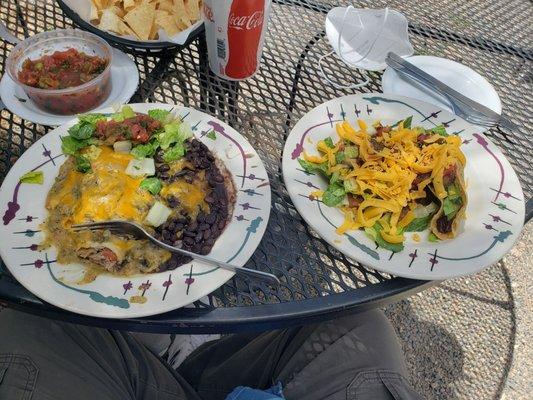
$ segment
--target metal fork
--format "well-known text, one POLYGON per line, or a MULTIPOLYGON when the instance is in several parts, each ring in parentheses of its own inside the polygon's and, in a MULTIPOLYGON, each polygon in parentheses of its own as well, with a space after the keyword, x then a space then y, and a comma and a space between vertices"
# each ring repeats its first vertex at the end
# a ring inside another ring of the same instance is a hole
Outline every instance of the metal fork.
POLYGON ((241 267, 191 252, 167 244, 157 239, 153 236, 140 225, 133 222, 117 220, 111 220, 107 221, 73 225, 72 228, 75 232, 81 231, 108 230, 112 233, 120 235, 127 235, 142 239, 147 239, 160 247, 172 252, 188 256, 194 259, 205 262, 236 273, 237 274, 244 275, 264 280, 274 284, 280 285, 280 280, 273 274, 241 267))

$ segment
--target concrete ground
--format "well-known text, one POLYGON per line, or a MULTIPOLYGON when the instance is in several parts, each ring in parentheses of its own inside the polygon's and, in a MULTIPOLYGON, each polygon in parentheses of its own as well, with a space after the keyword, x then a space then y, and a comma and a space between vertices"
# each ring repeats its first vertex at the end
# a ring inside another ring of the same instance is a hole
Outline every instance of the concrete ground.
POLYGON ((439 286, 428 290, 388 307, 386 313, 392 321, 401 340, 411 374, 413 386, 428 400, 438 399, 479 400, 505 399, 520 400, 532 399, 533 358, 531 348, 532 308, 530 271, 532 266, 533 224, 526 225, 519 242, 501 262, 476 275, 445 282, 439 286))

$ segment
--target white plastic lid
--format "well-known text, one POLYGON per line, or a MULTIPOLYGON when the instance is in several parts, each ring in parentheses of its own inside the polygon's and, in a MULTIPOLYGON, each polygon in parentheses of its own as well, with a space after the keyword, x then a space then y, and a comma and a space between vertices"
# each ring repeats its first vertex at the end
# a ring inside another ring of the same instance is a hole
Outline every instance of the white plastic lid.
POLYGON ((407 20, 403 14, 391 9, 360 9, 349 6, 333 8, 326 16, 326 34, 335 53, 350 66, 372 71, 384 70, 386 66, 385 59, 388 52, 392 51, 401 56, 408 56, 413 54, 414 50, 409 41, 407 20))

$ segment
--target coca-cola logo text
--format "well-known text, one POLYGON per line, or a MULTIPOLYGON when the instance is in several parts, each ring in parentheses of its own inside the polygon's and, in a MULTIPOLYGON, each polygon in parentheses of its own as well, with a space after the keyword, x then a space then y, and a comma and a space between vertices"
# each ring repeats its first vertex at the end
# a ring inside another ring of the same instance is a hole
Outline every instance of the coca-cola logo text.
POLYGON ((261 28, 263 24, 263 11, 257 11, 252 14, 245 16, 236 16, 232 13, 229 18, 229 27, 234 29, 241 30, 251 30, 257 28, 261 28))
POLYGON ((211 22, 214 22, 214 17, 212 8, 210 7, 205 3, 203 5, 203 12, 206 19, 211 22))

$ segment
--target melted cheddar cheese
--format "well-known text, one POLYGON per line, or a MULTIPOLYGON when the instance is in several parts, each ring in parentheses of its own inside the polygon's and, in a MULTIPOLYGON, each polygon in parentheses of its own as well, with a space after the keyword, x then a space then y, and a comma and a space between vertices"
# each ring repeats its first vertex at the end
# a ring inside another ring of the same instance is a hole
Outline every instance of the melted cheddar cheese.
POLYGON ((77 172, 74 168, 69 170, 63 183, 57 193, 50 193, 47 200, 47 209, 54 209, 60 204, 68 207, 73 212, 64 219, 64 226, 91 221, 99 221, 113 219, 122 219, 142 222, 154 200, 152 195, 148 192, 139 188, 142 178, 134 178, 126 174, 125 170, 129 162, 133 159, 133 155, 115 152, 109 147, 103 146, 97 158, 91 162, 92 172, 85 174, 77 172))

